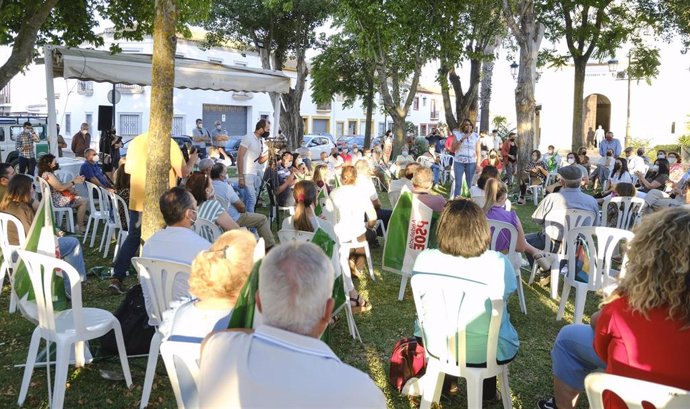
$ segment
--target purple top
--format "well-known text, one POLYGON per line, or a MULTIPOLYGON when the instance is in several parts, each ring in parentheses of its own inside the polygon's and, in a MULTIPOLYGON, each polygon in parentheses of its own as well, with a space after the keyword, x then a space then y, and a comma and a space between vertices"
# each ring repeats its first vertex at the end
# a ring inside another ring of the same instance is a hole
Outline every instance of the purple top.
MULTIPOLYGON (((517 230, 518 226, 518 219, 516 213, 506 210, 499 206, 493 206, 486 215, 487 219, 507 223, 513 225, 517 230)), ((500 234, 496 242, 496 248, 492 248, 493 251, 506 252, 509 248, 511 237, 510 233, 504 229, 500 234)))

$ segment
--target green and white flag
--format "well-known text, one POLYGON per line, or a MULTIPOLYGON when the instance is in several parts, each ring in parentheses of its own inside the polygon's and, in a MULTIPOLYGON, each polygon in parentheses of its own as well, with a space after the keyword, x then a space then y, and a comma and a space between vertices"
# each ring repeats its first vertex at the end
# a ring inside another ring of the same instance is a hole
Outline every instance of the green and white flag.
POLYGON ((393 211, 388 225, 382 260, 382 269, 388 271, 403 274, 411 274, 417 255, 422 251, 428 248, 437 248, 435 233, 437 222, 440 215, 414 197, 407 187, 403 187, 400 197, 393 211))
MULTIPOLYGON (((23 250, 30 251, 45 255, 56 257, 60 257, 57 243, 57 239, 55 235, 52 204, 50 192, 47 190, 43 192, 43 198, 39 205, 38 210, 27 235, 27 239, 23 250)), ((19 301, 20 310, 24 313, 26 310, 25 306, 35 300, 35 296, 29 275, 24 263, 20 260, 16 271, 14 274, 14 286, 15 292, 19 301)), ((69 302, 64 289, 64 280, 59 274, 52 279, 53 309, 56 311, 66 310, 69 306, 69 302)))
POLYGON ((327 187, 324 185, 318 192, 317 194, 314 212, 317 217, 321 216, 321 215, 326 207, 326 202, 329 196, 328 195, 327 187))
POLYGON ((471 199, 471 194, 470 189, 465 178, 463 178, 463 182, 461 190, 460 196, 467 199, 471 199))

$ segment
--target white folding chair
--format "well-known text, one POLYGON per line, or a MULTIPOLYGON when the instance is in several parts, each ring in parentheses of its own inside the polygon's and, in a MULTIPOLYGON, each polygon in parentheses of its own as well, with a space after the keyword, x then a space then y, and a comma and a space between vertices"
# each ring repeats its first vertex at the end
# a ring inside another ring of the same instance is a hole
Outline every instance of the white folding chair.
POLYGON ((120 195, 115 194, 116 207, 113 211, 119 218, 119 213, 121 209, 124 211, 125 219, 125 224, 123 225, 120 219, 120 228, 117 233, 116 243, 114 248, 113 261, 114 262, 117 256, 120 247, 128 235, 128 231, 130 226, 130 218, 128 206, 124 199, 120 195))
POLYGON ((91 237, 90 243, 90 247, 93 247, 100 222, 103 221, 104 225, 104 231, 106 230, 105 227, 110 220, 110 215, 107 201, 104 197, 103 192, 100 187, 90 182, 84 182, 87 188, 87 196, 89 203, 90 212, 83 240, 85 244, 89 236, 91 237))
POLYGON ((558 173, 556 172, 551 172, 547 175, 545 183, 545 187, 547 187, 555 183, 558 179, 558 173))
POLYGON ((427 168, 431 168, 431 166, 434 162, 434 159, 427 156, 421 155, 417 157, 416 162, 427 168))
POLYGON ((142 290, 150 302, 151 309, 149 313, 149 324, 156 327, 150 346, 145 377, 140 405, 141 409, 147 406, 153 382, 162 336, 158 329, 162 321, 164 312, 169 309, 171 302, 176 301, 181 298, 181 294, 175 294, 181 290, 175 286, 182 282, 186 283, 189 277, 191 267, 189 265, 163 260, 140 257, 132 258, 132 263, 137 271, 142 285, 142 290))
POLYGON ((515 227, 508 223, 492 220, 488 220, 491 232, 491 238, 490 249, 495 250, 498 238, 506 234, 510 235, 510 239, 508 251, 506 255, 509 259, 515 271, 517 282, 517 289, 521 311, 526 314, 527 312, 524 291, 522 283, 520 266, 521 267, 522 255, 516 252, 516 246, 518 233, 515 227))
POLYGON ((640 217, 640 212, 645 202, 643 199, 635 197, 614 197, 608 196, 602 204, 601 213, 601 221, 600 226, 607 227, 609 222, 608 215, 609 205, 611 204, 615 206, 617 211, 617 219, 614 227, 621 229, 630 230, 638 221, 640 217))
MULTIPOLYGON (((55 222, 57 226, 62 226, 63 217, 65 217, 67 224, 67 230, 70 232, 76 232, 74 220, 73 209, 72 207, 58 207, 53 205, 53 211, 55 218, 55 222)), ((47 200, 52 200, 50 193, 52 189, 46 180, 38 176, 34 178, 39 182, 40 190, 44 196, 47 194, 47 200)))
POLYGON ((212 243, 219 237, 222 235, 222 231, 218 225, 211 221, 206 219, 201 218, 197 218, 194 224, 193 229, 199 235, 207 240, 212 243))
MULTIPOLYGON (((569 230, 563 244, 567 243, 568 250, 567 254, 568 266, 568 271, 565 277, 559 308, 556 320, 562 320, 571 287, 575 287, 576 293, 574 311, 574 323, 581 324, 583 315, 587 292, 592 291, 603 291, 609 293, 615 288, 624 271, 617 271, 612 268, 612 258, 619 251, 618 247, 625 241, 627 246, 634 237, 632 232, 620 229, 605 227, 578 227, 569 230), (588 251, 589 262, 581 267, 587 274, 588 282, 583 282, 577 279, 576 257, 578 237, 585 244, 588 251)), ((627 261, 627 257, 623 258, 623 267, 627 261)))
POLYGON ((163 359, 171 384, 176 400, 178 409, 199 408, 199 401, 198 396, 200 375, 198 358, 200 353, 200 345, 197 343, 173 341, 165 341, 160 346, 160 353, 163 359))
MULTIPOLYGON (((570 229, 582 226, 592 226, 596 220, 596 216, 592 213, 587 211, 576 209, 568 209, 549 212, 544 221, 544 227, 545 243, 544 252, 553 256, 550 275, 551 296, 552 300, 557 298, 558 284, 560 271, 559 270, 561 261, 567 257, 567 244, 564 239, 570 229), (558 241, 562 240, 557 252, 553 250, 558 241)), ((532 272, 529 281, 530 286, 533 282, 538 268, 538 263, 533 263, 532 272)))
MULTIPOLYGON (((346 315, 350 332, 353 339, 358 339, 361 343, 361 339, 354 318, 350 302, 350 298, 345 286, 343 286, 345 298, 345 302, 341 305, 334 308, 333 315, 334 317, 344 307, 346 311, 346 315)), ((293 240, 300 241, 309 242, 313 239, 314 233, 289 229, 282 229, 278 231, 278 236, 280 243, 286 243, 293 240)), ((336 278, 342 275, 344 266, 341 265, 339 247, 338 243, 336 242, 333 254, 331 260, 334 270, 336 278)))
POLYGON ((10 295, 9 312, 12 313, 16 312, 17 298, 14 289, 14 279, 13 275, 18 264, 18 260, 15 251, 24 247, 26 240, 26 233, 20 220, 9 214, 0 212, 0 248, 3 258, 0 268, 0 291, 4 282, 4 278, 7 273, 10 284, 10 295), (15 245, 9 243, 8 230, 9 226, 14 226, 17 232, 19 243, 15 245))
POLYGON ((32 335, 24 373, 18 400, 20 406, 24 403, 30 383, 41 339, 45 339, 49 343, 55 343, 57 347, 55 377, 51 408, 62 408, 64 403, 65 386, 67 381, 67 373, 70 356, 70 349, 74 344, 75 352, 75 367, 81 367, 85 365, 84 342, 101 337, 110 331, 114 330, 120 360, 127 387, 132 387, 132 382, 120 323, 110 312, 100 309, 82 307, 81 280, 79 273, 69 264, 59 259, 23 250, 16 250, 26 266, 34 292, 38 318, 38 325, 32 335), (63 311, 54 311, 52 288, 54 274, 60 274, 69 278, 71 289, 71 309, 63 311))
POLYGON ((339 244, 340 248, 340 252, 341 262, 343 269, 350 269, 348 260, 349 256, 351 250, 356 249, 363 248, 365 252, 365 256, 367 261, 367 267, 369 271, 370 278, 374 281, 376 281, 370 249, 367 240, 359 241, 355 238, 350 240, 344 240, 340 237, 338 237, 339 244))
POLYGON ((642 409, 651 406, 657 409, 685 409, 690 408, 690 392, 682 389, 641 380, 599 372, 595 372, 588 375, 585 379, 585 387, 589 403, 590 409, 604 409, 603 391, 611 391, 620 397, 629 409, 642 409), (648 402, 644 407, 643 402, 648 402))
MULTIPOLYGON (((438 404, 445 374, 466 378, 467 384, 467 408, 482 408, 482 399, 483 379, 501 375, 501 395, 504 408, 512 408, 507 365, 497 365, 497 355, 499 330, 503 316, 504 304, 502 298, 495 299, 464 280, 450 276, 420 273, 412 276, 411 283, 418 319, 428 361, 425 375, 417 381, 416 386, 420 386, 422 398, 420 408, 430 408, 432 403, 438 404), (467 336, 480 336, 476 334, 468 335, 467 326, 478 319, 486 319, 489 323, 486 338, 486 356, 480 357, 479 362, 486 362, 486 368, 468 367, 467 350, 467 336), (487 301, 491 302, 491 310, 487 313, 487 301)), ((414 384, 409 383, 402 393, 411 392, 414 384)))
POLYGON ((444 184, 449 180, 453 181, 455 177, 453 167, 453 161, 454 159, 452 155, 446 154, 441 154, 440 159, 442 170, 442 175, 441 179, 444 184))

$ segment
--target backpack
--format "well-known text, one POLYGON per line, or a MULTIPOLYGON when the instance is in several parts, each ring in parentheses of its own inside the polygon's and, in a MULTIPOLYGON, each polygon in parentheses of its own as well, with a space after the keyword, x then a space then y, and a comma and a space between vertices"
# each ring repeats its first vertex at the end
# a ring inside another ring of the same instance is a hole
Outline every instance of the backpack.
POLYGON ((398 392, 402 392, 404 385, 412 378, 419 378, 424 374, 426 367, 424 347, 418 343, 415 337, 409 337, 398 340, 394 347, 390 358, 389 381, 398 392))
MULTIPOLYGON (((126 351, 128 355, 148 354, 152 338, 156 330, 148 324, 149 318, 145 306, 142 288, 139 283, 128 290, 123 301, 118 307, 114 314, 121 326, 126 351)), ((117 345, 114 332, 112 330, 100 338, 101 346, 101 350, 105 355, 118 353, 117 345)))

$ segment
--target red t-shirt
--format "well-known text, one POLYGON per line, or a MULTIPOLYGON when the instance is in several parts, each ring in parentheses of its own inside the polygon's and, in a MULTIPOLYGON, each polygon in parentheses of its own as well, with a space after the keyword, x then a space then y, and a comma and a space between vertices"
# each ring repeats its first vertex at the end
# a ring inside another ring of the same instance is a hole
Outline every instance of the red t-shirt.
MULTIPOLYGON (((687 323, 669 320, 667 308, 657 308, 648 312, 648 320, 641 314, 632 312, 627 303, 627 297, 623 297, 604 306, 596 325, 594 348, 597 354, 607 365, 606 373, 638 379, 690 390, 690 329, 681 329, 687 323)), ((627 408, 619 399, 610 394, 605 394, 605 407, 610 408, 627 408)))

